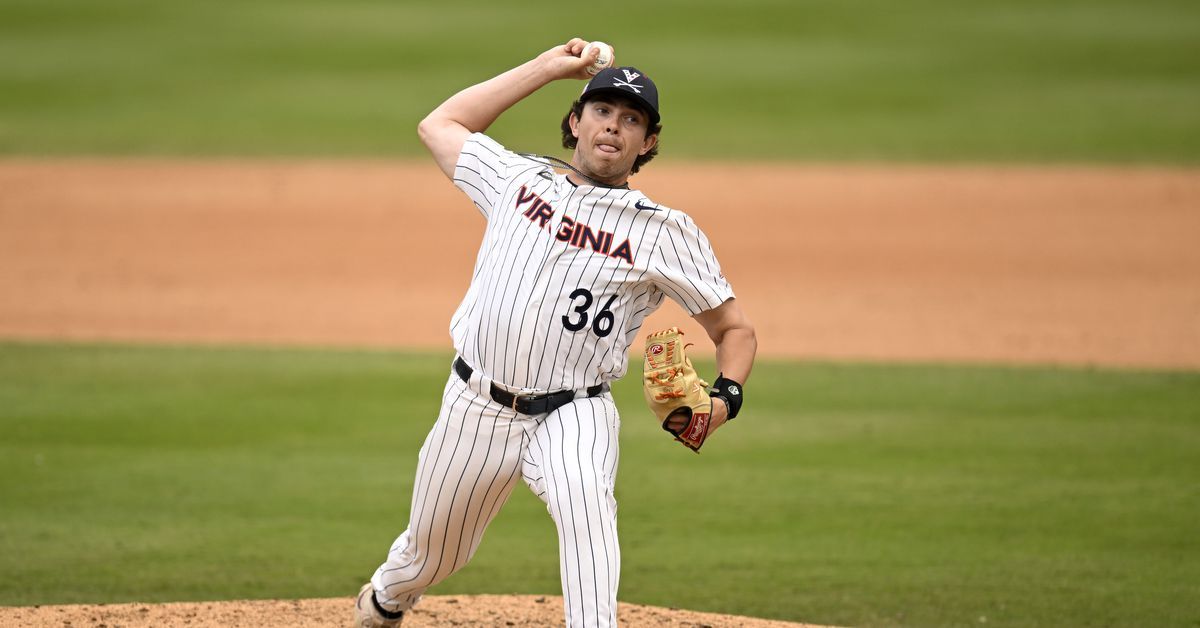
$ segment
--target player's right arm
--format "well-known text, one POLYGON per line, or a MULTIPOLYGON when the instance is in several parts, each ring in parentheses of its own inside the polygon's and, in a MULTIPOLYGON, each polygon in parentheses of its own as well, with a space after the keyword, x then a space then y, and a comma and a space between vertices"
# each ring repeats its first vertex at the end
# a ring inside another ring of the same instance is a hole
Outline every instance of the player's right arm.
POLYGON ((569 78, 590 79, 586 69, 599 54, 599 50, 593 50, 586 59, 580 56, 588 42, 575 37, 565 44, 554 47, 528 62, 486 81, 464 89, 448 99, 422 120, 418 126, 419 136, 439 167, 448 178, 453 178, 456 164, 467 137, 472 133, 485 131, 503 112, 545 85, 555 80, 569 78))

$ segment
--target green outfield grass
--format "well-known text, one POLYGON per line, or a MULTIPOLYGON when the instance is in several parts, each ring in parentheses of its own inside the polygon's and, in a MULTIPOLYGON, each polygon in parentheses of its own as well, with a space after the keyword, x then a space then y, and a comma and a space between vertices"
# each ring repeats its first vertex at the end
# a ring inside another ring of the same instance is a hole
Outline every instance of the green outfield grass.
MULTIPOLYGON (((1200 4, 1192 0, 1000 0, 992 2, 854 0, 634 1, 571 3, 405 0, 248 0, 240 2, 121 0, 0 0, 0 155, 116 154, 121 155, 421 155, 414 128, 420 118, 456 90, 502 72, 574 34, 615 43, 619 62, 636 64, 661 83, 664 115, 663 158, 737 158, 1090 161, 1195 163, 1200 161, 1200 4)), ((548 152, 558 145, 558 120, 582 85, 561 82, 507 114, 494 130, 506 143, 548 152)))
MULTIPOLYGON (((749 387, 746 415, 720 433, 699 457, 668 441, 643 410, 637 378, 626 378, 616 391, 624 414, 618 495, 624 561, 620 596, 625 601, 845 625, 1194 626, 1200 618, 1200 455, 1200 374, 933 366, 874 366, 763 362, 749 387)), ((416 452, 434 417, 450 356, 340 351, 47 345, 6 343, 0 351, 0 605, 57 603, 350 596, 373 569, 406 521, 416 452)), ((521 485, 488 534, 474 562, 430 593, 558 593, 555 529, 541 504, 521 485)))

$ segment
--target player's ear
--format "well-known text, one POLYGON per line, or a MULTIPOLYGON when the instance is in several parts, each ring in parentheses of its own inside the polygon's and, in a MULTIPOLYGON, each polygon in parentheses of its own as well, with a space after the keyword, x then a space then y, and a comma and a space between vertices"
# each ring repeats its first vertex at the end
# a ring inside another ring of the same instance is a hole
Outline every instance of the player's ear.
POLYGON ((579 135, 578 129, 579 119, 576 115, 574 111, 569 112, 568 124, 569 124, 572 136, 578 139, 579 135))
POLYGON ((650 151, 657 145, 658 139, 658 134, 652 134, 646 136, 639 154, 644 155, 650 151))

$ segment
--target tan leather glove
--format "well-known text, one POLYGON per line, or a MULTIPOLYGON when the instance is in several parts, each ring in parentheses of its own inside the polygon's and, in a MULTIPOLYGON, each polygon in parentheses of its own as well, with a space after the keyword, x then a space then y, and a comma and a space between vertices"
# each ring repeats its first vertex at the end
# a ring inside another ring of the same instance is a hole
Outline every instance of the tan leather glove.
POLYGON ((686 355, 681 331, 675 327, 647 335, 645 352, 643 390, 647 404, 658 418, 664 429, 673 435, 677 440, 697 453, 709 434, 712 406, 708 390, 709 384, 700 378, 686 355))

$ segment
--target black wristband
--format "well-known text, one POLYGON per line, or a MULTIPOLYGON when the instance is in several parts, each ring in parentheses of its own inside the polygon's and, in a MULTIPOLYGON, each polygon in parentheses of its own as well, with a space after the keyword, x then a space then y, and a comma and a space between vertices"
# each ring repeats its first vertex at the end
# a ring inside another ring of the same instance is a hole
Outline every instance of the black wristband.
POLYGON ((731 420, 735 418, 739 412, 743 401, 743 388, 741 384, 733 380, 726 378, 720 373, 710 392, 710 396, 719 397, 725 401, 728 407, 728 416, 727 420, 731 420))

